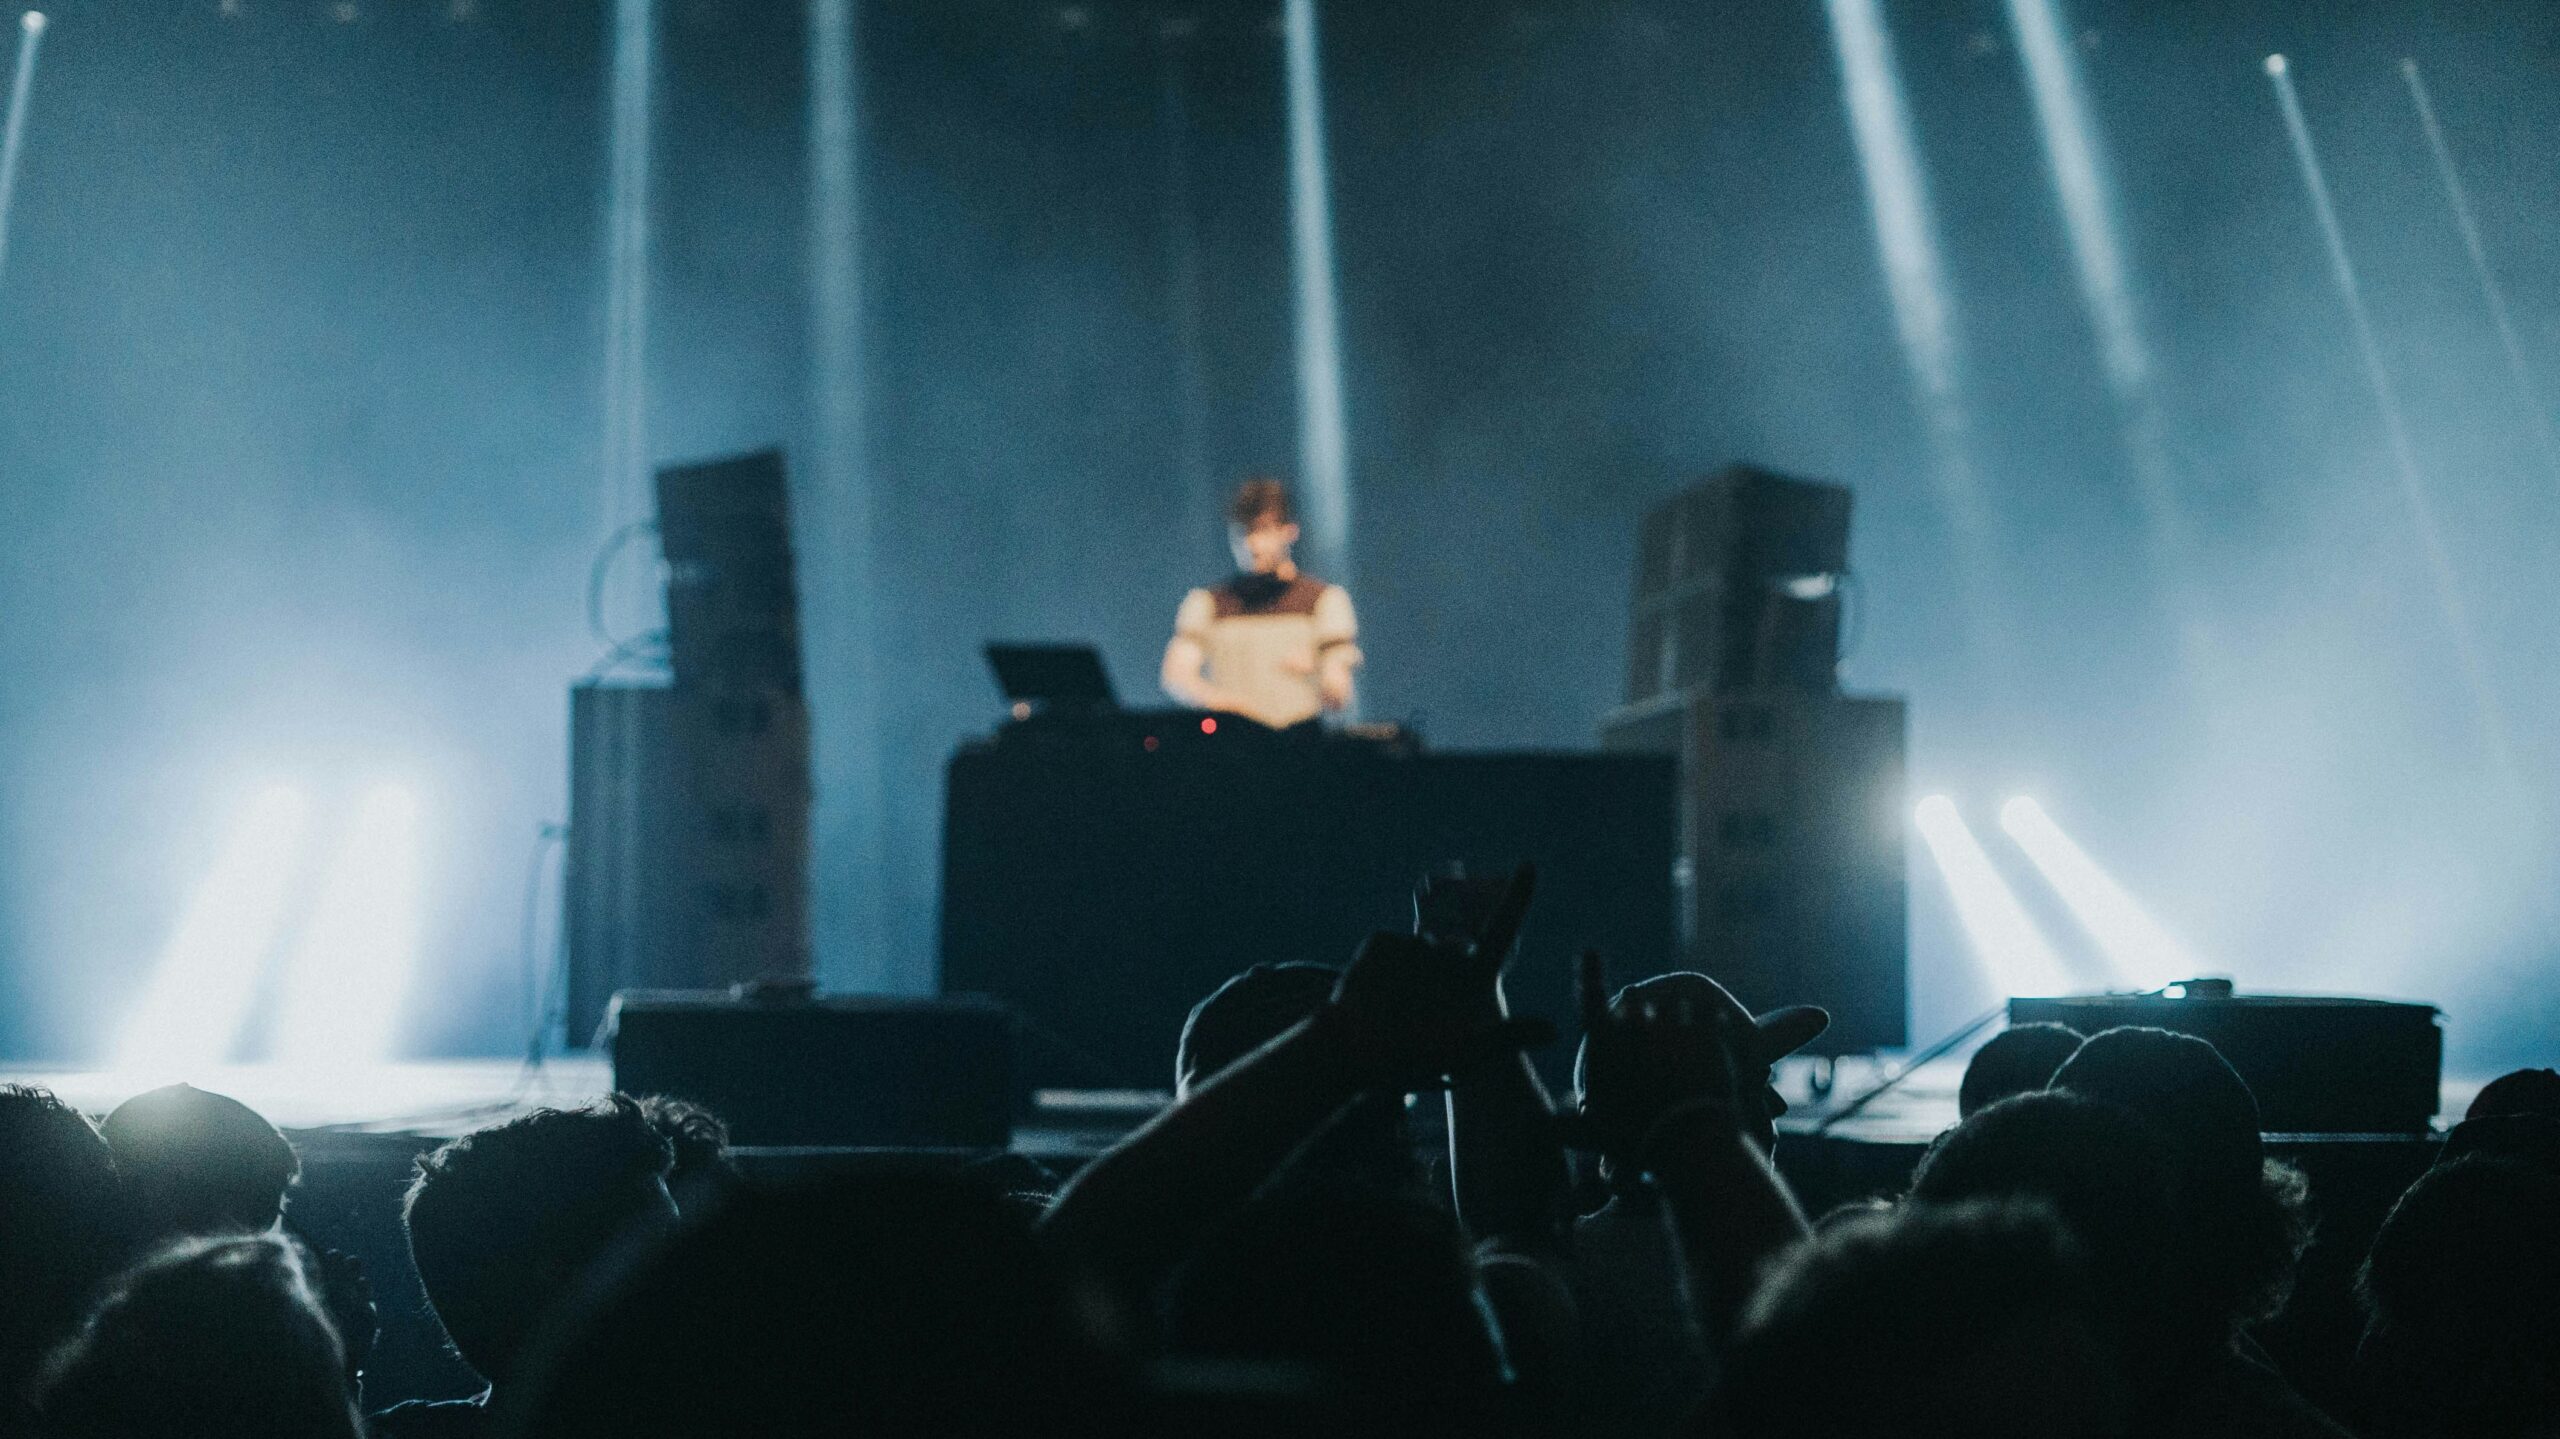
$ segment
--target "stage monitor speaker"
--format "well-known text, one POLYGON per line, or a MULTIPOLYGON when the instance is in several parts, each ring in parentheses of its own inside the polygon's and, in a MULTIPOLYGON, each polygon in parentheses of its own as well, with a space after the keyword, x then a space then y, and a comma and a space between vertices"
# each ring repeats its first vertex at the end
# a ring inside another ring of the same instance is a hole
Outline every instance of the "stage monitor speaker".
POLYGON ((702 1104, 728 1124, 733 1142, 743 1146, 821 1146, 1002 1148, 1009 1144, 1017 1105, 1011 1015, 994 1001, 968 996, 925 999, 834 997, 770 1001, 716 992, 628 991, 614 997, 610 1025, 615 1089, 635 1095, 667 1094, 702 1104))
POLYGON ((1837 1055, 1895 1047, 1907 1042, 1907 906, 1904 835, 1905 707, 1900 700, 1768 691, 1620 711, 1603 728, 1604 749, 1677 755, 1682 937, 1686 963, 1717 978, 1754 1010, 1791 1003, 1818 1003, 1834 1021, 1812 1052, 1837 1055))
POLYGON ((2089 1035, 2116 1026, 2149 1026, 2197 1036, 2214 1044, 2257 1094, 2262 1128, 2271 1133, 2407 1134, 2429 1130, 2440 1104, 2442 1037, 2436 1008, 2421 1004, 2364 999, 2268 995, 2180 997, 2092 996, 2011 999, 2008 1009, 2009 1024, 2057 1022, 2089 1035))
POLYGON ((1839 585, 1846 572, 1851 496, 1849 489, 1736 464, 1652 508, 1640 524, 1625 700, 1630 707, 1662 699, 1778 687, 1823 694, 1835 690, 1841 620, 1839 585))

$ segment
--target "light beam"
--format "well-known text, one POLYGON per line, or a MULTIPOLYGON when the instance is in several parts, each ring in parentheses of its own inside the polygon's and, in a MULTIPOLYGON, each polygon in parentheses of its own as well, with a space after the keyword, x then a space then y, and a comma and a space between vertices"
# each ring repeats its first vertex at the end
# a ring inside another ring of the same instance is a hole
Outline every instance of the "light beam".
POLYGON ((2007 13, 2025 73, 2084 304, 2097 338, 2102 365, 2118 410, 2138 499, 2144 510, 2161 579, 2185 635, 2201 641, 2204 609, 2189 578, 2189 537, 2162 434, 2163 427, 2153 383, 2154 364, 2129 277, 2112 177, 2102 154, 2080 70, 2058 0, 2007 0, 2007 13))
POLYGON ((897 982, 882 957, 894 952, 887 930, 886 884, 889 867, 883 758, 874 493, 868 464, 859 171, 857 16, 854 0, 813 0, 808 48, 808 170, 813 409, 817 434, 811 474, 817 493, 815 546, 830 562, 810 568, 819 601, 813 618, 829 640, 815 650, 839 702, 823 712, 814 739, 825 782, 817 790, 818 819, 828 843, 844 851, 818 870, 819 894, 842 943, 827 948, 861 959, 869 969, 835 981, 878 992, 897 982))
POLYGON ((2035 799, 2019 796, 2008 801, 2000 812, 2001 826, 2051 886, 2075 919, 2097 944, 2122 984, 2147 991, 2205 972, 2205 967, 2051 819, 2035 799))
POLYGON ((48 23, 45 13, 31 9, 20 16, 20 37, 4 121, 0 121, 0 279, 5 279, 11 215, 38 54, 48 23))
POLYGON ((2332 275, 2347 314, 2385 436, 2410 526, 2428 570, 2435 599, 2463 674, 2491 761, 2510 777, 2517 771, 2514 754, 2435 513, 2428 482, 2419 463, 2396 390, 2382 356, 2380 346, 2285 56, 2271 53, 2265 65, 2329 259, 2332 275))
POLYGON ((654 65, 654 0, 613 0, 605 227, 607 303, 604 376, 600 535, 608 538, 649 513, 646 350, 650 227, 649 223, 654 65))
POLYGON ((2505 294, 2488 259, 2480 230, 2417 61, 2403 58, 2400 66, 2450 205, 2452 214, 2506 357, 2511 374, 2544 457, 2556 477, 2560 477, 2560 441, 2513 324, 2505 294))
POLYGON ((2042 996, 2069 993, 2073 986, 2062 961, 1997 870, 1949 797, 1938 795, 1922 799, 1914 810, 1914 823, 1944 881, 1967 940, 1997 990, 2008 996, 2042 996))
POLYGON ((1825 0, 1831 29, 1843 73, 1844 93, 1897 329, 1936 455, 1943 497, 1970 570, 1978 570, 1988 526, 1979 495, 1963 392, 1962 356, 1948 282, 1938 253, 1931 205, 1889 36, 1878 0, 1825 0))
POLYGON ((274 1040, 277 1059, 289 1064, 340 1069, 387 1062, 418 954, 423 859, 418 803, 409 789, 388 783, 371 789, 360 801, 345 837, 327 862, 316 904, 302 928, 284 974, 274 1040))
POLYGON ((1298 387, 1300 403, 1300 473, 1309 548, 1317 572, 1336 584, 1351 585, 1350 484, 1340 351, 1339 318, 1317 20, 1314 0, 1285 0, 1284 17, 1298 387))
POLYGON ((179 1078, 223 1062, 235 1044, 270 951, 276 943, 303 846, 310 805, 300 790, 278 785, 256 795, 237 818, 212 868, 193 894, 157 960, 142 1003, 128 1021, 115 1047, 116 1068, 140 1076, 179 1078))

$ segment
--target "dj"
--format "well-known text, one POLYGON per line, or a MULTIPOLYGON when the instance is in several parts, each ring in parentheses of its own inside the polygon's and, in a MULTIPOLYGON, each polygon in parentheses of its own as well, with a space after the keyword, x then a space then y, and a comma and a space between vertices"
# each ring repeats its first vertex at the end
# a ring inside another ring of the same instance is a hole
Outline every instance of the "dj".
POLYGON ((1285 485, 1273 478, 1250 478, 1240 485, 1229 507, 1231 545, 1242 572, 1212 588, 1190 590, 1181 604, 1161 668, 1162 687, 1177 701, 1197 708, 1240 714, 1277 729, 1297 725, 1353 703, 1353 672, 1362 662, 1351 599, 1343 589, 1300 572, 1290 553, 1301 534, 1285 485))

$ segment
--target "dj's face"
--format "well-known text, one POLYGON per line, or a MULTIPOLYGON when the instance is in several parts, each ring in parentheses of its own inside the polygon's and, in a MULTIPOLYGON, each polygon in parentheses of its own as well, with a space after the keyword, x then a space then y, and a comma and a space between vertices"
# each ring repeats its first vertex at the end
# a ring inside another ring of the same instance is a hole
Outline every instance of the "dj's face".
POLYGON ((1230 529, 1237 564, 1246 571, 1262 574, 1274 573, 1288 562, 1292 548, 1300 539, 1300 527, 1294 523, 1263 519, 1250 526, 1230 529))

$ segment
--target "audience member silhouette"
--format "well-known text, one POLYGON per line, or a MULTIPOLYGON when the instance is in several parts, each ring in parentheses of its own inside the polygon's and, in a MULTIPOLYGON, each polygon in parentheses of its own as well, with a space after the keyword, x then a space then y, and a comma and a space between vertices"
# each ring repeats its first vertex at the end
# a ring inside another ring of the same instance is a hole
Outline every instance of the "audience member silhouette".
POLYGON ((2514 1070, 2484 1085, 2466 1110, 2466 1119, 2524 1116, 2560 1118, 2560 1072, 2547 1068, 2514 1070))
POLYGON ((2181 1366, 2176 1404, 2158 1421, 2168 1433, 2336 1436, 2345 1432, 2303 1398, 2275 1369, 2247 1332, 2282 1309, 2310 1232, 2307 1185, 2300 1172, 2266 1156, 2254 1094, 2218 1051, 2203 1039, 2152 1028, 2126 1026, 2092 1035, 2054 1075, 2053 1089, 2120 1106, 2145 1122, 2161 1142, 2170 1170, 2174 1243, 2167 1268, 2194 1344, 2192 1361, 2181 1366))
POLYGON ((1114 1432, 1098 1414, 1098 1366, 1077 1340, 1068 1299, 1029 1230, 1000 1196, 957 1179, 921 1172, 846 1177, 778 1190, 744 1189, 627 1263, 530 1363, 527 1380, 498 1399, 506 1433, 541 1439, 680 1439, 711 1435, 822 1434, 917 1436, 1114 1432))
POLYGON ((0 1434, 16 1432, 24 1419, 25 1389, 42 1358, 71 1330, 91 1296, 121 1262, 129 1244, 122 1197, 111 1151, 91 1121, 40 1087, 0 1085, 0 1434))
POLYGON ((2166 1150, 2150 1126, 2121 1108, 2061 1091, 2014 1095, 1983 1108, 1937 1140, 1913 1176, 1911 1201, 1939 1205, 2012 1199, 2043 1204, 2072 1233, 2088 1266, 2101 1335, 2120 1356, 2138 1419, 2167 1413, 2226 1344, 2226 1320, 2217 1308, 2198 1310, 2189 1286, 2178 1282, 2180 1234, 2173 1217, 2176 1190, 2166 1150))
MULTIPOLYGON (((1715 1353, 1768 1260, 1808 1232, 1803 1216, 1768 1162, 1786 1104, 1773 1085, 1773 1065, 1824 1030, 1829 1017, 1812 1007, 1782 1008, 1756 1018, 1711 977, 1689 971, 1632 983, 1605 1001, 1597 956, 1584 956, 1584 1038, 1576 1059, 1576 1131, 1598 1154, 1609 1198, 1544 1245, 1531 1235, 1486 1235, 1498 1250, 1531 1259, 1552 1275, 1563 1314, 1537 1318, 1533 1288, 1498 1289, 1507 1325, 1534 1339, 1562 1331, 1558 1408, 1573 1432, 1661 1434, 1696 1407, 1711 1379, 1715 1353)), ((1452 1100, 1473 1103, 1474 1095, 1463 1087, 1452 1100)), ((1460 1172, 1462 1212, 1468 1183, 1460 1172)))
POLYGON ((363 1429, 343 1384, 344 1355, 293 1240, 272 1233, 182 1240, 146 1260, 117 1281, 52 1365, 36 1394, 37 1435, 52 1439, 358 1439, 363 1429))
POLYGON ((2084 1038, 2079 1032, 2059 1023, 2040 1022, 2006 1028, 1976 1050, 1967 1063, 1958 1091, 1958 1113, 1961 1120, 2002 1099, 2045 1089, 2058 1069, 2074 1053, 2084 1038))
POLYGON ((232 1098, 175 1083, 137 1095, 115 1108, 99 1127, 112 1151, 142 1232, 151 1240, 261 1232, 276 1226, 300 1167, 296 1153, 283 1134, 253 1109, 232 1098))
MULTIPOLYGON (((2523 1439, 2560 1433, 2560 1168, 2527 1152, 2484 1147, 2440 1163, 2402 1195, 2373 1242, 2358 1284, 2370 1318, 2357 1361, 2366 1427, 2381 1439, 2523 1439)), ((2490 1116, 2461 1126, 2550 1123, 2532 1116, 2490 1116)))
POLYGON ((2067 1228, 2040 1205, 2011 1199, 1944 1206, 1915 1202, 1891 1214, 1845 1220, 1781 1260, 1749 1306, 1726 1359, 1717 1394, 1695 1432, 1713 1439, 1776 1439, 1962 1435, 1977 1439, 2095 1439, 2132 1433, 2126 1387, 2085 1262, 2067 1228))
MULTIPOLYGON (((1230 978, 1198 1003, 1188 1015, 1177 1042, 1175 1095, 1182 1099, 1240 1059, 1304 1021, 1330 1000, 1342 972, 1335 966, 1303 963, 1258 964, 1230 978)), ((1360 1096, 1334 1117, 1293 1162, 1299 1170, 1328 1172, 1353 1183, 1401 1189, 1418 1187, 1423 1181, 1402 1095, 1360 1096)))
MULTIPOLYGON (((521 1351, 556 1308, 574 1297, 592 1268, 619 1244, 639 1240, 672 1224, 676 1211, 665 1181, 674 1164, 673 1150, 637 1101, 618 1094, 586 1109, 541 1109, 453 1140, 420 1159, 403 1209, 410 1250, 425 1292, 456 1352, 500 1394, 510 1384, 521 1351)), ((404 1404, 375 1417, 377 1436, 477 1433, 485 1420, 485 1394, 474 1400, 404 1404)))
POLYGON ((1258 1198, 1216 1231, 1173 1278, 1168 1305, 1168 1340, 1173 1354, 1190 1360, 1268 1366, 1299 1376, 1308 1405, 1301 1422, 1321 1432, 1398 1435, 1438 1432, 1485 1436, 1517 1429, 1500 1338, 1478 1295, 1475 1268, 1449 1215, 1413 1197, 1314 1178, 1291 1181, 1258 1198))

